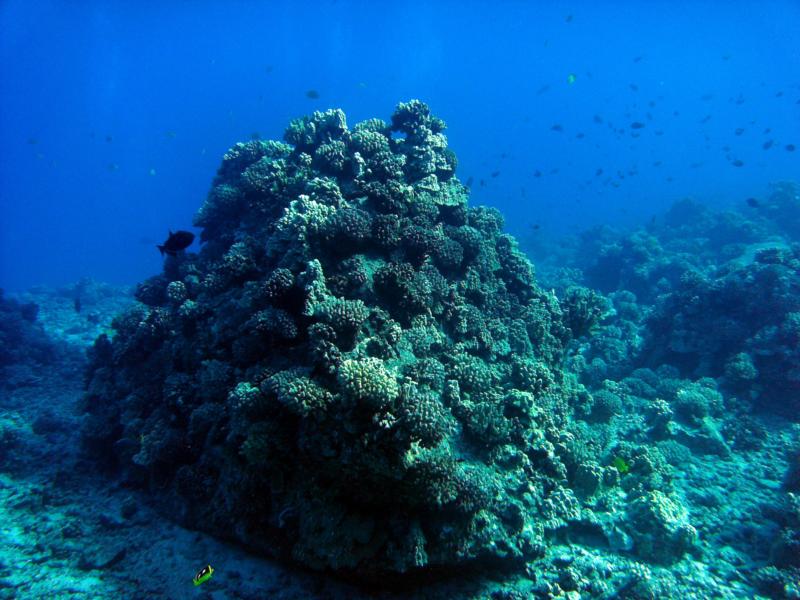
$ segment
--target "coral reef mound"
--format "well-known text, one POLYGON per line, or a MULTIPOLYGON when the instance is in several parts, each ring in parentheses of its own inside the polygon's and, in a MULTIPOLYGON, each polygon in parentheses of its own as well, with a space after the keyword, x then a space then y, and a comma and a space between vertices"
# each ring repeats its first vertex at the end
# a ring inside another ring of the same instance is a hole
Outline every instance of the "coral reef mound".
POLYGON ((348 127, 342 110, 320 112, 291 122, 282 141, 259 141, 237 144, 227 152, 195 224, 202 229, 202 251, 166 258, 164 272, 138 285, 136 306, 115 319, 113 336, 99 336, 91 350, 83 446, 132 484, 151 488, 165 510, 186 524, 235 540, 261 552, 292 559, 310 567, 374 581, 394 575, 520 566, 544 553, 548 533, 581 518, 580 504, 569 484, 566 430, 572 400, 586 391, 560 365, 567 342, 590 325, 536 284, 533 269, 511 236, 502 233, 503 220, 497 210, 467 206, 467 190, 455 176, 456 160, 443 135, 444 125, 421 101, 398 104, 389 124, 376 118, 348 127))

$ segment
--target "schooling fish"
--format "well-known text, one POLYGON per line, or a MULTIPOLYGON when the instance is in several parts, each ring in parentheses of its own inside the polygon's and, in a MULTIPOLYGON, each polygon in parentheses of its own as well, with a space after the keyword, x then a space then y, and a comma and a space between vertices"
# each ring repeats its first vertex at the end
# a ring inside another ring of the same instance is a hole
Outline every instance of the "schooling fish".
POLYGON ((175 256, 179 252, 184 250, 191 245, 194 240, 195 236, 192 232, 180 230, 176 232, 170 231, 167 240, 161 245, 156 245, 162 256, 166 253, 171 256, 175 256))
POLYGON ((750 197, 746 199, 746 201, 747 205, 753 208, 757 208, 760 206, 760 202, 756 198, 752 197, 750 197))

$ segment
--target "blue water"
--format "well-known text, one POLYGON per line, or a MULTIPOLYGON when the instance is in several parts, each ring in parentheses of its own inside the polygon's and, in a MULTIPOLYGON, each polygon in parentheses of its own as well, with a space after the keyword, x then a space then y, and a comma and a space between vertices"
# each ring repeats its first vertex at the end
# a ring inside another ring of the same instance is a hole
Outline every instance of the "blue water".
POLYGON ((450 146, 459 156, 459 178, 472 181, 472 202, 500 207, 512 233, 558 235, 598 223, 637 224, 686 195, 721 207, 767 193, 768 184, 798 174, 800 153, 785 150, 787 144, 800 145, 800 59, 795 38, 800 22, 800 2, 647 2, 344 2, 64 2, 5 0, 0 6, 0 284, 10 290, 41 283, 60 284, 88 276, 115 283, 134 283, 162 268, 156 247, 171 229, 188 228, 226 148, 249 137, 280 138, 289 119, 326 107, 343 107, 351 123, 374 116, 387 119, 398 101, 419 97, 447 122, 450 146))

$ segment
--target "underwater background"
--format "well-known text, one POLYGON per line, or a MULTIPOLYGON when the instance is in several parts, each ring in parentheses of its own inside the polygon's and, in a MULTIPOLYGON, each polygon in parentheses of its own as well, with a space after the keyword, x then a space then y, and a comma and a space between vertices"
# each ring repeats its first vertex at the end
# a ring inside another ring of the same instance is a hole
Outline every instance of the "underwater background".
POLYGON ((0 598, 670 598, 800 598, 800 59, 798 2, 308 2, 6 2, 0 8, 0 598), (167 236, 191 231, 182 245, 167 236), (211 578, 192 579, 208 564, 211 578))

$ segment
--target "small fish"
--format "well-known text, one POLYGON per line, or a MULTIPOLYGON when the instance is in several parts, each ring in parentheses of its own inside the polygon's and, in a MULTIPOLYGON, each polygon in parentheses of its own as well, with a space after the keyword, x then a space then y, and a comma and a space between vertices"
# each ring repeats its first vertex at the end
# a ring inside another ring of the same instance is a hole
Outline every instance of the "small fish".
POLYGON ((119 165, 116 163, 110 163, 107 165, 107 169, 112 172, 118 171, 119 169, 119 165))
POLYGON ((34 145, 38 144, 38 140, 36 138, 32 137, 30 138, 28 138, 27 143, 30 145, 34 145))
POLYGON ((574 73, 570 73, 567 77, 567 83, 570 85, 574 84, 576 80, 577 79, 575 74, 574 73))
POLYGON ((531 225, 531 228, 534 230, 539 230, 540 228, 540 224, 536 223, 535 223, 531 225))
POLYGON ((161 245, 156 245, 162 256, 166 254, 174 257, 179 252, 184 250, 191 245, 194 240, 195 236, 192 232, 180 230, 175 232, 170 231, 167 240, 161 245))
POLYGON ((763 132, 764 135, 771 133, 771 128, 765 128, 763 132))
POLYGON ((150 176, 155 176, 156 174, 156 170, 155 168, 151 168, 148 173, 149 173, 150 176))
POLYGON ((756 208, 760 207, 760 203, 757 198, 751 197, 750 197, 746 199, 746 201, 747 205, 752 208, 756 208))
POLYGON ((740 136, 744 133, 745 129, 740 127, 738 128, 736 128, 734 132, 736 136, 740 136))
POLYGON ((782 91, 778 91, 775 95, 775 97, 782 97, 784 94, 784 92, 782 91))
POLYGON ((537 169, 534 173, 534 177, 538 178, 542 176, 542 172, 541 171, 537 169))
POLYGON ((597 168, 595 174, 596 177, 602 175, 604 171, 602 168, 597 168))
POLYGON ((662 136, 664 133, 664 131, 660 129, 658 129, 654 131, 654 134, 657 136, 662 136))
POLYGON ((731 164, 736 167, 740 167, 744 166, 744 162, 743 161, 739 159, 734 159, 731 164))
POLYGON ((762 145, 762 149, 766 150, 770 149, 773 145, 774 144, 774 140, 766 140, 762 145))
POLYGON ((76 313, 80 313, 82 308, 82 304, 80 296, 76 296, 73 303, 74 309, 76 313))
POLYGON ((570 23, 573 21, 573 16, 574 15, 570 14, 565 17, 565 22, 570 23))
POLYGON ((641 122, 635 121, 630 124, 630 128, 633 129, 641 129, 645 127, 645 124, 641 122))
POLYGON ((105 140, 107 143, 111 143, 113 140, 113 139, 112 135, 108 134, 105 136, 105 140))
POLYGON ((498 170, 496 171, 494 171, 490 173, 491 178, 495 178, 499 176, 502 173, 498 170))
POLYGON ((707 102, 713 99, 713 94, 709 93, 702 95, 701 97, 701 101, 707 102))
POLYGON ((318 91, 314 89, 308 89, 305 94, 308 99, 319 99, 320 95, 318 91))
POLYGON ((707 123, 713 117, 710 115, 711 114, 707 115, 702 119, 699 122, 702 124, 707 123))
POLYGON ((193 578, 193 582, 194 586, 198 586, 211 578, 214 572, 213 567, 209 564, 198 572, 193 578))
POLYGON ((550 89, 550 85, 548 84, 544 84, 536 91, 536 95, 541 95, 548 91, 550 89))
POLYGON ((637 63, 641 61, 643 57, 641 56, 636 56, 633 60, 634 63, 637 63))
POLYGON ((485 187, 486 184, 484 179, 480 179, 479 183, 480 187, 485 187))
POLYGON ((631 83, 630 85, 629 83, 629 88, 633 91, 638 91, 639 89, 638 85, 631 83))
POLYGON ((598 124, 602 124, 604 122, 602 117, 599 115, 595 114, 593 118, 594 123, 598 124))
POLYGON ((173 131, 166 131, 164 135, 165 135, 166 138, 173 139, 177 136, 177 132, 173 131))
POLYGON ((585 136, 585 134, 581 132, 578 132, 575 137, 578 139, 583 139, 585 136))
POLYGON ((474 177, 470 176, 465 183, 466 187, 471 187, 473 182, 473 178, 474 177))
POLYGON ((793 144, 788 144, 784 147, 786 151, 790 152, 794 152, 796 148, 797 147, 793 144))
POLYGON ((558 124, 553 124, 550 129, 553 131, 557 132, 561 132, 564 130, 563 129, 562 125, 558 124))

